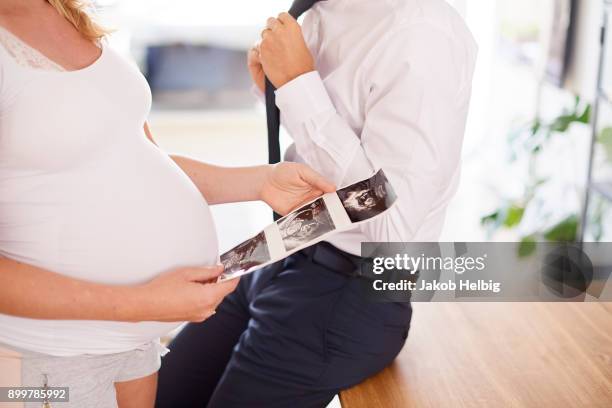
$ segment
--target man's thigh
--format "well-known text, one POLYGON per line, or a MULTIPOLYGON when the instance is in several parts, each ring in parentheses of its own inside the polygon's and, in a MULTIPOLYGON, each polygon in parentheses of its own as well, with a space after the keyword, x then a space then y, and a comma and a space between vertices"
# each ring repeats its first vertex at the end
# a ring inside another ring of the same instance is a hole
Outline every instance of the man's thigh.
POLYGON ((170 352, 162 358, 162 363, 159 373, 156 407, 160 408, 189 407, 204 407, 213 391, 229 360, 233 348, 246 327, 248 316, 240 311, 241 307, 235 299, 229 299, 218 306, 217 313, 203 323, 195 324, 189 324, 183 328, 169 346, 170 352))
POLYGON ((234 347, 245 330, 249 320, 248 302, 252 292, 278 267, 274 265, 260 274, 243 277, 236 290, 219 305, 217 313, 202 323, 187 325, 169 345, 170 352, 163 357, 159 377, 156 404, 156 408, 195 407, 204 407, 212 394, 230 359, 234 347))
POLYGON ((209 404, 209 408, 258 407, 321 407, 326 405, 340 389, 361 381, 390 363, 404 343, 407 327, 401 322, 395 328, 384 315, 390 310, 389 305, 368 303, 361 294, 359 282, 312 263, 298 255, 291 258, 284 269, 250 301, 250 324, 239 342, 209 404))

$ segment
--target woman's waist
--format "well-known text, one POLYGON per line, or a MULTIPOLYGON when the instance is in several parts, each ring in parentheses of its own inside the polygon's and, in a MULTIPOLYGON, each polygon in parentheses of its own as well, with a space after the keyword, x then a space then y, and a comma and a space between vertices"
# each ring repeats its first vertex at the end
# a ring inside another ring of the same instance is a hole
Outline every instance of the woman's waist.
POLYGON ((0 314, 0 343, 10 346, 17 350, 24 350, 35 353, 58 356, 72 356, 86 354, 98 355, 119 353, 140 348, 154 341, 180 326, 181 322, 142 322, 136 323, 100 321, 64 320, 43 320, 23 318, 0 314))

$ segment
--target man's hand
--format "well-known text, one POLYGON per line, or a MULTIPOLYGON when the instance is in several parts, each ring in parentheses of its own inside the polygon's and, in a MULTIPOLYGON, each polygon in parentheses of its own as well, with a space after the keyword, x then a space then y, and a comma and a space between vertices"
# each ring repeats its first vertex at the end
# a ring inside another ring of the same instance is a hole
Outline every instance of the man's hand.
MULTIPOLYGON (((280 88, 287 83, 303 74, 314 71, 314 60, 305 43, 301 28, 297 21, 287 13, 281 13, 278 18, 268 18, 267 27, 262 33, 262 39, 259 45, 259 60, 265 74, 276 88, 280 88)), ((252 77, 254 71, 248 63, 252 77)), ((259 87, 259 75, 255 81, 259 87)), ((256 58, 251 61, 256 65, 256 58)))
POLYGON ((297 163, 282 162, 273 166, 268 166, 266 170, 267 172, 262 184, 260 194, 261 199, 267 203, 274 211, 282 215, 286 215, 300 205, 310 201, 326 193, 335 191, 335 186, 309 167, 305 165, 297 163))
POLYGON ((260 60, 259 53, 260 55, 259 47, 259 43, 249 50, 247 60, 247 64, 249 71, 251 77, 254 83, 259 89, 263 94, 265 91, 265 74, 260 60))

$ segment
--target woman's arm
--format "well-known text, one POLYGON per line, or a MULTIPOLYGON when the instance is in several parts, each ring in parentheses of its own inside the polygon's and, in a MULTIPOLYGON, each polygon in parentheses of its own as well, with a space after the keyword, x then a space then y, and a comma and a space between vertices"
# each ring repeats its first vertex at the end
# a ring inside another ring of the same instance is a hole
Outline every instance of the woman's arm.
POLYGON ((265 202, 277 213, 284 215, 303 204, 312 200, 326 193, 335 191, 335 186, 305 164, 285 162, 273 165, 237 168, 218 167, 180 156, 173 156, 174 160, 191 179, 210 204, 261 200, 265 202))
POLYGON ((130 312, 131 308, 126 306, 134 299, 129 295, 134 288, 124 287, 116 287, 94 284, 64 276, 39 268, 6 258, 0 258, 0 312, 7 314, 23 317, 47 319, 89 319, 112 320, 131 320, 130 312), (119 299, 125 299, 122 306, 119 299))
MULTIPOLYGON (((210 204, 263 200, 278 213, 284 215, 300 205, 326 193, 335 191, 335 186, 309 167, 303 164, 293 163, 280 163, 276 165, 266 165, 250 167, 233 168, 210 165, 197 160, 173 154, 172 158, 190 178, 210 204)), ((147 137, 155 144, 153 137, 146 122, 143 128, 147 137)))
POLYGON ((181 268, 162 275, 145 284, 132 286, 106 285, 93 283, 68 277, 6 258, 0 256, 0 313, 29 318, 125 321, 131 322, 146 321, 201 321, 210 316, 225 295, 233 290, 238 280, 218 284, 209 282, 217 277, 222 271, 222 267, 200 268, 181 268))
POLYGON ((235 168, 223 167, 212 165, 193 159, 173 154, 172 158, 190 178, 211 205, 233 202, 255 201, 262 199, 261 194, 264 182, 266 181, 273 166, 239 167, 235 168))
MULTIPOLYGON (((217 204, 233 202, 252 201, 261 200, 260 193, 262 183, 270 169, 270 166, 264 166, 237 168, 229 168, 211 165, 200 161, 178 155, 171 155, 172 158, 190 178, 210 204, 217 204)), ((154 139, 151 130, 146 122, 144 128, 145 135, 153 144, 157 145, 154 139)))

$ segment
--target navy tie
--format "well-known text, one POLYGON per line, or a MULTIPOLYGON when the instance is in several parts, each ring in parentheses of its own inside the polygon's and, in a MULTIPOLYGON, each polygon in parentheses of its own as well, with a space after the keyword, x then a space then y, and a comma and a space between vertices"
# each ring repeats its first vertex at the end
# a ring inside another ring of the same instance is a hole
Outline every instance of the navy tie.
MULTIPOLYGON (((280 127, 280 112, 276 105, 275 98, 275 87, 266 77, 265 86, 266 108, 267 117, 268 139, 268 147, 269 163, 272 164, 280 162, 281 156, 279 139, 280 127)), ((295 0, 292 5, 289 11, 290 15, 297 19, 304 13, 310 9, 314 4, 321 0, 295 0)))

